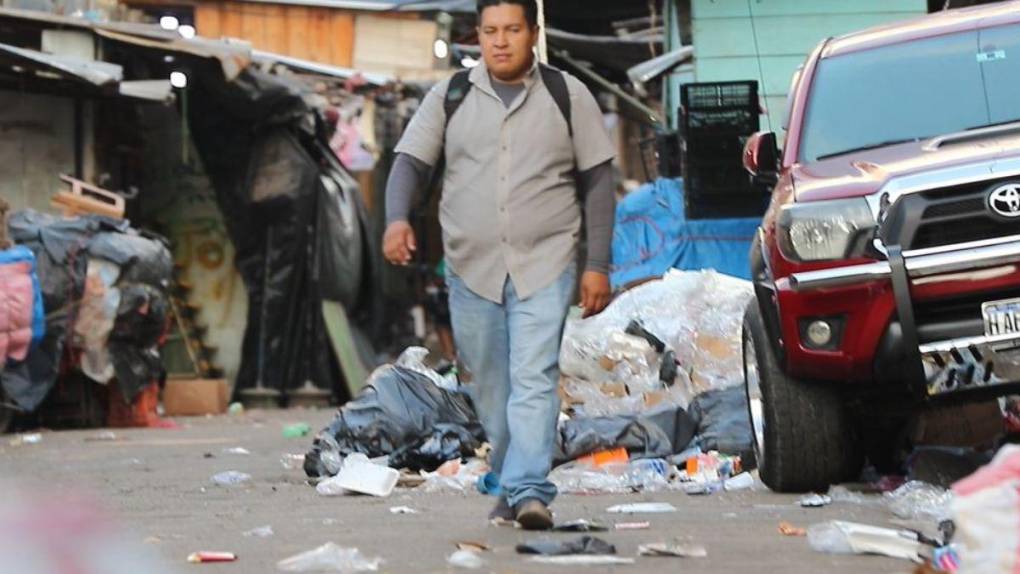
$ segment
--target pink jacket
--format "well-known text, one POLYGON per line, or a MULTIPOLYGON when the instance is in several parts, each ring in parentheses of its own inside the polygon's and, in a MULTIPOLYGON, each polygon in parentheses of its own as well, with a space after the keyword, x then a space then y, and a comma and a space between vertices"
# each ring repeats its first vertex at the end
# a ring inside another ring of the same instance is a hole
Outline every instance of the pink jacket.
POLYGON ((26 358, 32 339, 33 301, 34 296, 32 274, 32 264, 28 262, 17 262, 13 263, 0 264, 0 362, 0 370, 7 360, 21 361, 26 358))

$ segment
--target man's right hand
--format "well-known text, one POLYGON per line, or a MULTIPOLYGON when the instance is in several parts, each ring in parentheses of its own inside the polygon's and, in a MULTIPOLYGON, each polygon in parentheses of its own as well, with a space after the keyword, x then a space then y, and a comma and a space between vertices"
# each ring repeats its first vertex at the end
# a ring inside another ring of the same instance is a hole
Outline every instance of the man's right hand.
POLYGON ((386 260, 395 265, 406 265, 410 262, 417 247, 414 231, 408 222, 404 221, 396 221, 388 225, 383 238, 383 249, 386 260))

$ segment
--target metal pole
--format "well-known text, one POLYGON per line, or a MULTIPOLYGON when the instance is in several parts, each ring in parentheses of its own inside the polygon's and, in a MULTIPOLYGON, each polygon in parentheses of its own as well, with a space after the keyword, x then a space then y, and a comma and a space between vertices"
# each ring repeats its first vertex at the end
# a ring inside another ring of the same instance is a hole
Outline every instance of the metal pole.
POLYGON ((539 61, 544 64, 548 64, 548 56, 544 4, 544 0, 537 0, 539 33, 538 48, 538 53, 539 61))

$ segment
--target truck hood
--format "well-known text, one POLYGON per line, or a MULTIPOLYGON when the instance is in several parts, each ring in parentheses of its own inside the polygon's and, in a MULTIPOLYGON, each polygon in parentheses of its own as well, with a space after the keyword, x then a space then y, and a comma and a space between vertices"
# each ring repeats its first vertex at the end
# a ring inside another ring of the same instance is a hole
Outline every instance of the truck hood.
POLYGON ((1020 135, 1014 132, 1006 136, 963 142, 948 142, 934 150, 930 146, 931 140, 901 144, 843 155, 805 164, 797 164, 790 168, 797 202, 802 202, 866 196, 876 192, 892 179, 918 173, 1012 157, 1020 157, 1020 135))

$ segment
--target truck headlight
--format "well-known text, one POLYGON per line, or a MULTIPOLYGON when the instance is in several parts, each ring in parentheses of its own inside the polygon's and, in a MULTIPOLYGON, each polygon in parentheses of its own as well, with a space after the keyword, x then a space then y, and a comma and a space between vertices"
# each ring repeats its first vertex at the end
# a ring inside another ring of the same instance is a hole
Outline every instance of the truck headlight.
POLYGON ((785 257, 794 261, 821 261, 842 259, 863 255, 878 226, 865 198, 833 200, 788 205, 782 208, 778 223, 778 237, 780 249, 785 257))

